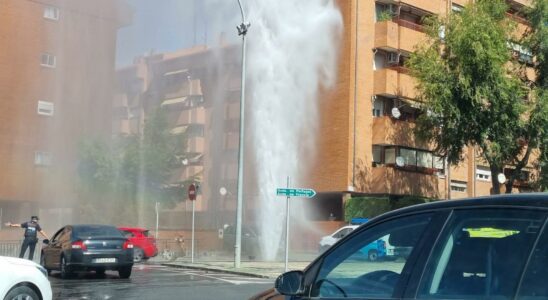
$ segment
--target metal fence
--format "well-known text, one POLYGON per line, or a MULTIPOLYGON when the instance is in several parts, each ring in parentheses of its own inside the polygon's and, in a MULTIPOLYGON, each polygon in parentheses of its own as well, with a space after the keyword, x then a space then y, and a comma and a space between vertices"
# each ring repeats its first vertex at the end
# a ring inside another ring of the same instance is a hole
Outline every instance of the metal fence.
MULTIPOLYGON (((22 243, 22 240, 9 240, 5 241, 0 241, 0 256, 17 257, 19 257, 19 255, 22 243)), ((41 245, 40 241, 36 246, 34 254, 34 261, 38 262, 40 257, 41 245)), ((25 257, 29 257, 28 256, 30 250, 28 248, 25 254, 25 257)))

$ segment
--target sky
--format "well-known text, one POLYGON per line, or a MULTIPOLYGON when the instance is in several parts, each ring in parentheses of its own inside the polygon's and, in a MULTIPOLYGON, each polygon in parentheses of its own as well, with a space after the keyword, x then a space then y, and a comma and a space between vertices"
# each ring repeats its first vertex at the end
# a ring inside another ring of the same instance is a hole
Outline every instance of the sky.
POLYGON ((156 53, 173 51, 178 49, 191 47, 195 45, 213 44, 218 41, 220 32, 227 31, 236 31, 235 27, 237 24, 227 20, 232 19, 239 11, 237 0, 125 0, 134 10, 132 24, 119 30, 117 44, 117 66, 124 66, 130 64, 135 57, 152 51, 156 53))

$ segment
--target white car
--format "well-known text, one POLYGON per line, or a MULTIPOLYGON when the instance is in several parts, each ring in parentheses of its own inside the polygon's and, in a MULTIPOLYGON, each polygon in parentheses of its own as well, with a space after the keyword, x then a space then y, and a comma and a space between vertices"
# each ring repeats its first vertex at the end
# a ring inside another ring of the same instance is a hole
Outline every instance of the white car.
POLYGON ((359 227, 359 225, 349 225, 340 228, 333 233, 329 235, 322 237, 319 243, 319 252, 323 252, 345 236, 352 232, 355 229, 359 227))
POLYGON ((52 291, 47 272, 43 267, 31 261, 23 259, 0 256, 0 300, 17 300, 21 299, 30 300, 52 300, 52 291))
MULTIPOLYGON (((345 236, 352 232, 354 230, 360 226, 358 225, 348 225, 340 228, 330 235, 322 237, 319 243, 319 249, 320 253, 324 252, 330 247, 345 236)), ((384 241, 384 247, 381 253, 375 251, 376 255, 368 258, 371 260, 376 260, 378 256, 382 256, 393 257, 395 254, 395 247, 389 244, 388 239, 389 241, 389 236, 384 236, 380 240, 384 241)))

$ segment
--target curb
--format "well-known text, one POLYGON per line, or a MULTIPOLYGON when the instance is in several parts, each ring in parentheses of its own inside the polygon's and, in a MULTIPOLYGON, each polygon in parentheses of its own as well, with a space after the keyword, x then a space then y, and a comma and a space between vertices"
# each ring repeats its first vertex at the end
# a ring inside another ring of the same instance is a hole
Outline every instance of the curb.
POLYGON ((222 273, 240 275, 258 278, 270 279, 274 279, 274 278, 266 275, 262 275, 254 273, 241 271, 234 271, 220 268, 212 267, 199 266, 187 265, 176 264, 166 263, 161 263, 161 265, 170 267, 179 268, 184 268, 198 270, 213 271, 222 273))

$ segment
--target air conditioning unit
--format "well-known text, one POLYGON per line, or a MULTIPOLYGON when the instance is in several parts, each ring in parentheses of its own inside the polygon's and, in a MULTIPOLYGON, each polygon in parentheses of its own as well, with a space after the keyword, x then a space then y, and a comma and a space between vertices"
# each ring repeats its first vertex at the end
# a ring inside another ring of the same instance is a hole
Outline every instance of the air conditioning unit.
POLYGON ((389 52, 388 55, 388 64, 398 64, 399 62, 399 54, 394 52, 389 52))

